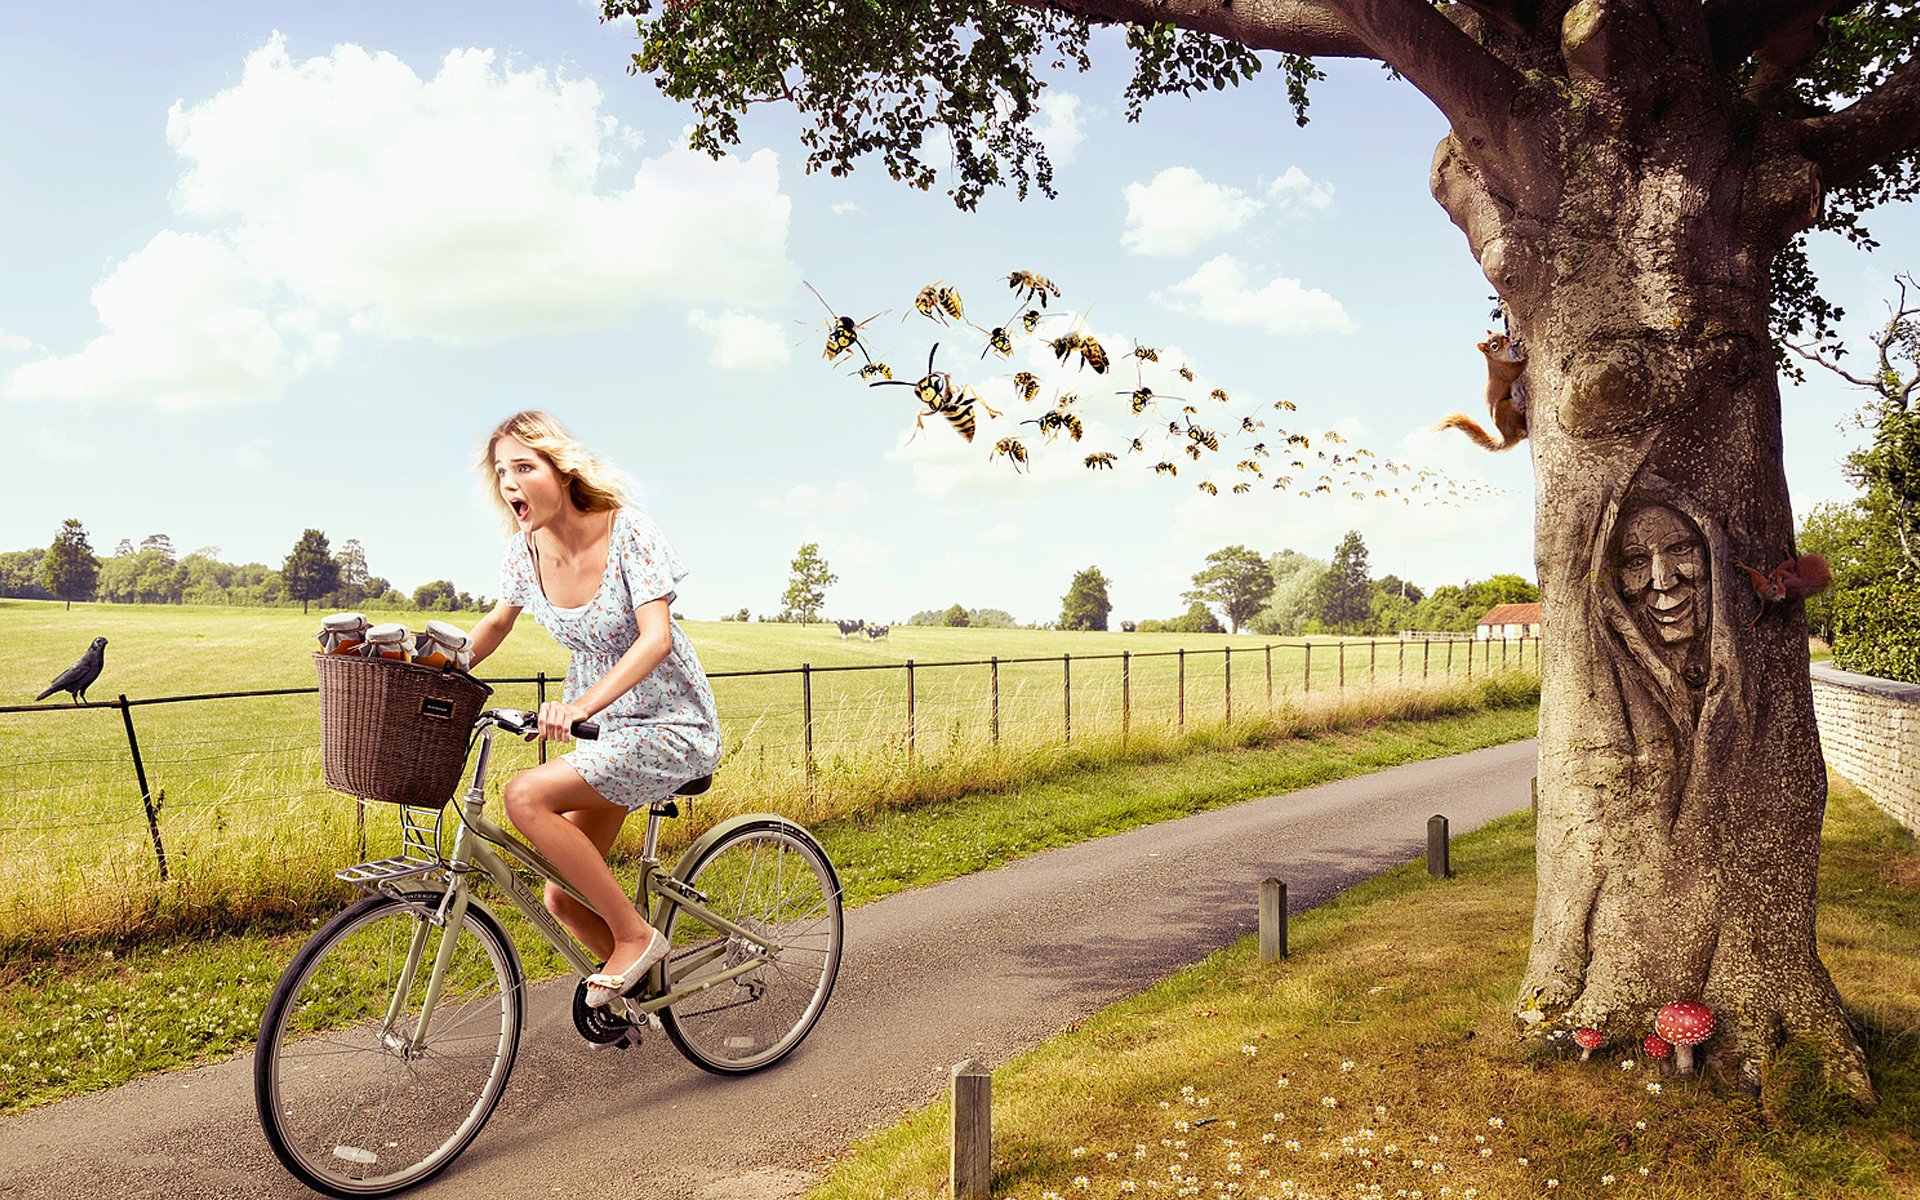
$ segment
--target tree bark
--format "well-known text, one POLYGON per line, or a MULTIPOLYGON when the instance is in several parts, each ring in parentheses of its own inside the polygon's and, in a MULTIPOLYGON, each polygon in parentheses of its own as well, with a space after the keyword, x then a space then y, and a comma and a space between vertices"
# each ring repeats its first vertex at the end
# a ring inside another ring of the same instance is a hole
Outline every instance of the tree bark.
MULTIPOLYGON (((1718 1014, 1718 1032, 1698 1051, 1708 1069, 1743 1087, 1758 1088, 1767 1056, 1790 1035, 1820 1047, 1832 1079, 1864 1106, 1875 1101, 1863 1054, 1814 943, 1814 900, 1826 777, 1812 712, 1804 611, 1799 604, 1765 607, 1736 562, 1769 571, 1791 551, 1794 527, 1782 464, 1779 392, 1768 326, 1768 272, 1775 251, 1818 210, 1818 178, 1785 129, 1718 100, 1720 89, 1654 80, 1642 91, 1598 86, 1529 99, 1555 134, 1522 170, 1508 158, 1489 171, 1469 138, 1448 137, 1434 161, 1433 187, 1506 304, 1529 359, 1523 378, 1537 493, 1535 547, 1545 622, 1534 949, 1515 1011, 1525 1032, 1562 1043, 1584 1025, 1623 1045, 1638 1041, 1666 1001, 1700 998, 1718 1014)), ((1631 50, 1636 33, 1568 18, 1572 74, 1631 50)))

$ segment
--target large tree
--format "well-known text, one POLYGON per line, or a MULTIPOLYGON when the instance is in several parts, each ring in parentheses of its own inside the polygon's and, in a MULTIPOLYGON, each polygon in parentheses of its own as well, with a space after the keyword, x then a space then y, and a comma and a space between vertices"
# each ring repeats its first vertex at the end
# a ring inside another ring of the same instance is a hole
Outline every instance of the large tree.
POLYGON ((825 600, 826 589, 836 582, 837 578, 821 555, 818 543, 802 544, 790 565, 790 581, 782 599, 785 612, 798 621, 808 623, 814 622, 825 600))
POLYGON ((638 22, 635 68, 693 107, 692 144, 719 153, 739 139, 738 117, 756 102, 783 101, 798 109, 808 168, 843 173, 871 153, 898 179, 929 188, 951 162, 953 199, 967 207, 996 182, 1051 191, 1051 168, 1030 124, 1050 66, 1087 63, 1095 24, 1121 24, 1137 62, 1127 101, 1233 83, 1261 69, 1257 51, 1278 51, 1301 119, 1314 55, 1378 60, 1426 96, 1451 124, 1431 163, 1430 186, 1498 294, 1529 357, 1523 381, 1536 479, 1535 553, 1545 621, 1535 941, 1517 1009, 1524 1028, 1562 1041, 1580 1025, 1626 1041, 1669 999, 1703 997, 1722 1018, 1706 1060, 1733 1079, 1757 1087, 1767 1055, 1790 1035, 1817 1047, 1836 1079, 1864 1104, 1874 1099, 1864 1057, 1814 945, 1814 891, 1826 780, 1812 715, 1803 611, 1792 603, 1763 611, 1733 561, 1772 565, 1784 556, 1795 532, 1783 473, 1774 330, 1821 337, 1833 315, 1807 275, 1803 231, 1819 225, 1865 241, 1861 212, 1911 191, 1920 170, 1920 15, 1907 0, 1203 0, 1107 0, 724 4, 705 0, 604 0, 604 15, 638 22))
POLYGON ((1218 607, 1227 617, 1232 632, 1237 634, 1242 624, 1260 613, 1275 588, 1275 580, 1266 558, 1242 545, 1231 545, 1209 554, 1205 560, 1208 566, 1191 577, 1195 588, 1181 594, 1183 599, 1218 607))
POLYGON ((1322 621, 1329 628, 1345 632, 1353 631, 1368 621, 1371 611, 1371 587, 1368 551, 1358 530, 1350 530, 1335 549, 1329 569, 1320 579, 1316 596, 1322 621))
POLYGON ((94 596, 100 563, 92 551, 87 531, 78 519, 66 519, 39 565, 39 578, 42 586, 56 598, 65 602, 68 610, 74 600, 88 600, 94 596))
POLYGON ((1074 575, 1067 594, 1063 597, 1059 628, 1069 630, 1106 631, 1112 606, 1108 593, 1110 582, 1095 565, 1074 575))
POLYGON ((285 559, 281 570, 282 584, 288 597, 301 600, 306 613, 310 601, 321 597, 334 590, 338 579, 338 567, 331 556, 329 544, 324 533, 316 529, 306 529, 285 559))

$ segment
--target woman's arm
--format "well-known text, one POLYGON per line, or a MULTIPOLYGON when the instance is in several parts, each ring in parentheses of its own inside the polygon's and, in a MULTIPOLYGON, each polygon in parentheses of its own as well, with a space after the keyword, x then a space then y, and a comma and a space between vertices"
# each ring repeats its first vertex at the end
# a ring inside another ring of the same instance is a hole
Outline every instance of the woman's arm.
POLYGON ((574 721, 590 719, 638 684, 666 659, 671 649, 671 615, 668 597, 661 597, 641 605, 634 612, 638 633, 634 643, 598 681, 569 703, 550 701, 540 709, 539 735, 548 740, 567 740, 574 721))
POLYGON ((503 601, 496 604, 492 611, 472 630, 470 667, 476 667, 496 650, 513 626, 520 611, 519 607, 510 605, 503 601))

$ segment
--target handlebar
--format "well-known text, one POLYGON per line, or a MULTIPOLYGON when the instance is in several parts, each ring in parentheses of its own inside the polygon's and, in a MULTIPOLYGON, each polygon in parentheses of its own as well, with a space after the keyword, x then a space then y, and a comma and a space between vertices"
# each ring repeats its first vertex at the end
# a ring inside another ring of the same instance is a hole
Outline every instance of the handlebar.
MULTIPOLYGON (((537 730, 537 714, 526 710, 504 709, 489 709, 482 712, 479 723, 495 725, 517 735, 525 735, 537 730)), ((570 731, 575 738, 582 740, 596 740, 600 732, 599 723, 589 720, 582 720, 574 723, 570 731)))

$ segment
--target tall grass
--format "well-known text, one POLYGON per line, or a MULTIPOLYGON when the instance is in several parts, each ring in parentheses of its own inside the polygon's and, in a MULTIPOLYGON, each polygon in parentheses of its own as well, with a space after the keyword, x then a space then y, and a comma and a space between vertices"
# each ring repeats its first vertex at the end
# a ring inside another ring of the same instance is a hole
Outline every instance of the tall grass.
MULTIPOLYGON (((842 642, 829 628, 692 623, 688 628, 714 678, 728 746, 722 772, 701 804, 700 827, 733 812, 777 810, 806 822, 899 808, 1106 762, 1140 760, 1488 704, 1527 703, 1538 693, 1531 671, 1419 679, 1421 646, 1413 645, 1403 668, 1393 645, 1347 651, 1347 688, 1339 689, 1340 658, 1330 645, 1265 649, 1259 639, 902 628, 884 643, 842 642), (777 663, 896 668, 915 658, 911 719, 903 670, 811 671, 813 768, 808 772, 799 676, 729 675, 777 663), (927 661, 1064 655, 1076 662, 1000 663, 996 722, 993 667, 928 667, 927 661), (1128 662, 1080 660, 1093 654, 1169 650, 1183 641, 1210 652, 1128 662), (1234 646, 1231 673, 1219 648, 1234 646)), ((331 873, 346 862, 397 852, 397 824, 383 805, 364 806, 321 787, 316 697, 300 695, 133 707, 170 878, 159 881, 155 848, 130 759, 123 713, 107 708, 0 715, 0 953, 0 960, 43 956, 74 937, 111 940, 198 929, 291 926, 347 897, 331 873)), ((93 699, 313 686, 306 639, 317 618, 273 610, 76 606, 0 602, 11 672, 41 682, 64 667, 95 632, 109 636, 108 671, 93 699)), ((486 669, 505 677, 564 674, 565 656, 543 636, 516 635, 486 669)), ((496 743, 491 804, 505 778, 537 761, 534 747, 506 738, 496 743)), ((534 687, 502 684, 492 703, 532 707, 534 687)))

